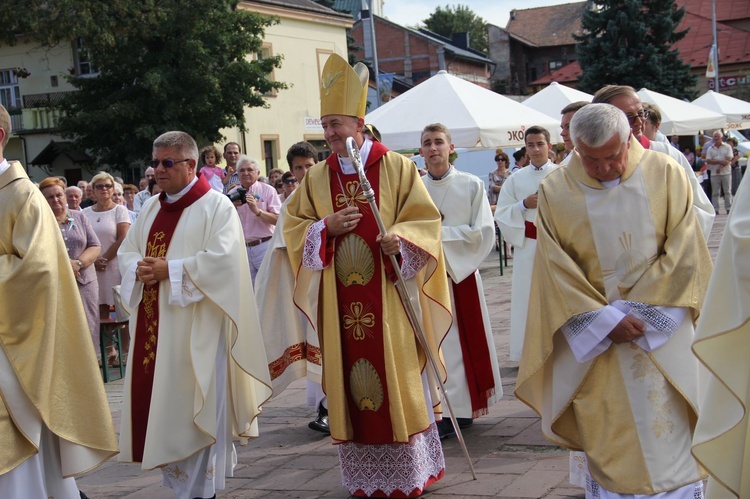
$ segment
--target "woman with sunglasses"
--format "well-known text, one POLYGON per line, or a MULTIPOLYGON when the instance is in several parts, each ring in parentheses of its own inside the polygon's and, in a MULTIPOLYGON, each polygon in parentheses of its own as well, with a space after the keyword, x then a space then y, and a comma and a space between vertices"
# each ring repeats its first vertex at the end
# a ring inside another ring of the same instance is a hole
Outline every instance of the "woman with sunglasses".
MULTIPOLYGON (((121 278, 117 262, 117 251, 125 237, 130 226, 130 217, 126 208, 116 203, 113 199, 115 181, 110 174, 103 172, 95 175, 91 182, 94 189, 96 200, 94 205, 83 210, 94 230, 101 244, 102 251, 100 255, 94 262, 99 285, 99 310, 101 319, 109 317, 110 306, 114 304, 113 286, 120 284, 121 278)), ((108 364, 117 365, 119 361, 115 352, 111 352, 108 357, 108 364)))
POLYGON ((283 173, 281 178, 282 186, 282 193, 279 199, 283 202, 287 199, 298 186, 298 182, 294 175, 293 175, 291 171, 287 171, 283 173))

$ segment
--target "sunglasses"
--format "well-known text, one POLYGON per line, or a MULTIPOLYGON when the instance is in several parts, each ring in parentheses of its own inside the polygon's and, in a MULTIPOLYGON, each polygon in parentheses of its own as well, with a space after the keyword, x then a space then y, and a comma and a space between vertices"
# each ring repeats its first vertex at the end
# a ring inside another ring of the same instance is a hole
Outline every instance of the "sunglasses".
POLYGON ((183 162, 189 161, 189 158, 185 159, 179 160, 168 160, 170 159, 162 160, 153 160, 150 162, 150 166, 155 169, 161 164, 166 168, 172 168, 175 164, 183 162))
POLYGON ((626 116, 628 120, 631 125, 635 122, 636 119, 640 119, 644 121, 648 119, 650 115, 650 111, 643 109, 633 115, 630 115, 626 114, 626 116))
POLYGON ((114 187, 113 186, 112 184, 97 184, 93 186, 95 187, 94 188, 98 190, 104 190, 104 189, 108 190, 114 187))
POLYGON ((295 178, 288 178, 283 180, 283 183, 287 184, 296 183, 297 181, 297 179, 295 178))

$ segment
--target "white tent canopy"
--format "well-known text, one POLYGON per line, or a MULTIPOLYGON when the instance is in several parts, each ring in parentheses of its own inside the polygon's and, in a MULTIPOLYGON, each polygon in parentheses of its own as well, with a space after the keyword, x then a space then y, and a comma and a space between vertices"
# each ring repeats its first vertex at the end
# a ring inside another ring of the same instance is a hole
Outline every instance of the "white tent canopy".
POLYGON ((426 125, 439 122, 447 126, 451 133, 453 144, 457 147, 483 147, 488 148, 524 146, 524 130, 531 126, 538 125, 549 129, 552 142, 559 141, 559 124, 557 120, 524 106, 513 100, 440 70, 439 73, 369 113, 365 118, 365 122, 376 126, 381 134, 383 144, 392 150, 415 149, 420 145, 421 132, 426 125))
POLYGON ((725 128, 741 130, 744 129, 750 129, 750 104, 749 102, 710 90, 692 102, 693 104, 718 113, 725 115, 727 123, 725 128))
POLYGON ((644 88, 637 92, 641 100, 658 106, 662 116, 660 131, 667 135, 692 135, 700 132, 698 131, 725 127, 726 121, 726 116, 675 98, 644 88))
POLYGON ((530 107, 549 116, 554 118, 559 121, 561 117, 561 110, 566 106, 574 102, 583 101, 592 102, 593 96, 584 92, 560 84, 556 82, 552 82, 549 86, 538 92, 524 101, 523 105, 530 107))

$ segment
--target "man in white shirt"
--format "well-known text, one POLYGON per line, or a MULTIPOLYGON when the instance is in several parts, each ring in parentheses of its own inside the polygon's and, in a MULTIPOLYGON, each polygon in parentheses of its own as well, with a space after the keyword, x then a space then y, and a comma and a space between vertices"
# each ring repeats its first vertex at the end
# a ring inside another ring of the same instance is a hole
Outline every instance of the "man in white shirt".
POLYGON ((720 130, 713 131, 713 144, 706 151, 706 159, 705 163, 710 171, 710 177, 712 193, 711 200, 713 206, 717 214, 719 213, 719 198, 723 189, 724 194, 724 202, 727 215, 731 208, 732 201, 731 182, 731 163, 733 156, 732 147, 727 143, 723 141, 723 136, 720 130))
POLYGON ((133 211, 137 214, 139 214, 144 204, 151 196, 148 185, 153 178, 154 180, 154 168, 148 167, 145 172, 145 176, 147 183, 146 188, 137 193, 134 198, 133 205, 133 211))

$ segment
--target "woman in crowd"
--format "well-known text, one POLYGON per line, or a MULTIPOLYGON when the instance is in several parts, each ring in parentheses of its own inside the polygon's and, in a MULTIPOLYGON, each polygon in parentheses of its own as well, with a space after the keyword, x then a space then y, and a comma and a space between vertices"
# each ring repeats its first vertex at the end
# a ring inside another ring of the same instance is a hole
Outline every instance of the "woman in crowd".
POLYGON ((280 197, 281 201, 284 202, 298 186, 298 182, 294 175, 293 175, 291 171, 286 171, 281 177, 283 194, 280 197))
POLYGON ((275 168, 270 171, 268 176, 267 183, 276 189, 278 195, 283 195, 283 184, 278 186, 278 183, 281 179, 284 171, 279 168, 275 168))
POLYGON ((125 204, 128 210, 134 211, 134 202, 135 196, 139 191, 135 185, 131 184, 124 184, 123 187, 123 193, 125 201, 125 204))
POLYGON ((100 348, 98 303, 99 299, 99 290, 97 278, 93 264, 99 255, 101 250, 100 243, 87 217, 80 211, 67 209, 64 183, 58 178, 50 177, 45 179, 39 184, 39 188, 49 204, 58 222, 77 283, 89 327, 92 340, 95 347, 97 358, 101 357, 100 348))
MULTIPOLYGON (((103 172, 96 175, 91 182, 95 191, 96 203, 92 206, 83 210, 98 237, 102 247, 102 253, 94 263, 99 284, 99 303, 100 317, 105 318, 109 317, 110 306, 114 304, 113 286, 120 284, 121 278, 117 261, 117 251, 125 237, 130 226, 130 218, 127 210, 124 206, 116 204, 113 198, 115 182, 110 174, 103 172)), ((108 364, 116 365, 119 360, 115 355, 109 355, 108 364)))
POLYGON ((114 192, 112 198, 116 204, 124 206, 128 211, 129 216, 131 225, 135 222, 137 215, 135 212, 127 208, 126 200, 124 194, 124 188, 120 183, 115 183, 114 188, 114 192))
POLYGON ((509 158, 507 154, 501 151, 496 154, 495 159, 497 169, 489 173, 489 177, 488 192, 487 193, 490 205, 496 205, 499 193, 503 184, 510 174, 509 165, 509 158))

